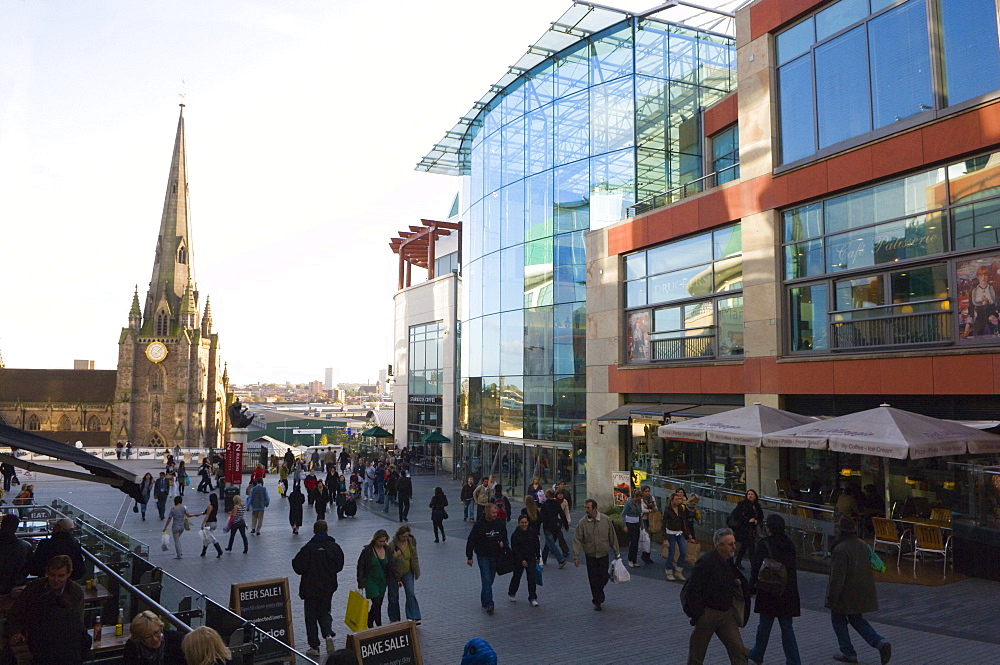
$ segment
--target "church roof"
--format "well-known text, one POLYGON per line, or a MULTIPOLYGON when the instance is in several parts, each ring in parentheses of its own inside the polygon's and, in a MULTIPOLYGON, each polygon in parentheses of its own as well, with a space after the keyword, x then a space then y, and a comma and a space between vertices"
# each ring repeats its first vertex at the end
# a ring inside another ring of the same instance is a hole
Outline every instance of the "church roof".
POLYGON ((6 368, 0 370, 0 403, 33 403, 44 402, 67 403, 109 404, 114 402, 117 371, 111 370, 20 369, 6 368))

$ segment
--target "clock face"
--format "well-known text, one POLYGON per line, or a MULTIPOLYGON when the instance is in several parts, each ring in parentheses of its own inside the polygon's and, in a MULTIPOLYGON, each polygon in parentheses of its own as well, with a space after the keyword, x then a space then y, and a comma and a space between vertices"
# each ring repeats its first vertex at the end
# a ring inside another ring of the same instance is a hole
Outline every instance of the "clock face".
POLYGON ((158 363, 164 360, 168 353, 167 347, 161 342, 156 341, 149 344, 146 349, 147 358, 154 363, 158 363))

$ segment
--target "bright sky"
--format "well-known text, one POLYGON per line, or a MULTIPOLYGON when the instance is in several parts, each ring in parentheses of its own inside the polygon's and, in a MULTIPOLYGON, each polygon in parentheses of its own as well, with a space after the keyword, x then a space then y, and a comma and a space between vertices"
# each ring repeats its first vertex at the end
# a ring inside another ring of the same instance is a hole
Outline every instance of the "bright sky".
POLYGON ((506 0, 492 3, 451 0, 360 2, 352 0, 210 2, 182 0, 167 3, 34 0, 0 2, 0 277, 4 286, 0 314, 0 352, 9 368, 71 368, 74 359, 94 359, 98 369, 114 369, 135 283, 143 296, 148 286, 180 101, 185 103, 194 264, 201 294, 210 296, 215 325, 233 382, 323 380, 323 367, 335 367, 335 381, 370 380, 392 360, 393 301, 397 263, 387 241, 421 218, 444 218, 458 187, 459 179, 416 172, 413 165, 571 4, 566 0, 506 0))

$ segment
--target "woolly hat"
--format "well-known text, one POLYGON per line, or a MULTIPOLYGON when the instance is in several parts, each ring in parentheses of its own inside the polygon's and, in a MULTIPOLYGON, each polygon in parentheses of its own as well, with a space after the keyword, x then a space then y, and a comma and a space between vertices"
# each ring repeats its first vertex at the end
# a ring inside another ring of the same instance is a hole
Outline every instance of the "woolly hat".
POLYGON ((857 525, 852 518, 844 516, 839 519, 838 525, 840 533, 845 534, 857 534, 857 525))
POLYGON ((480 638, 474 638, 468 642, 465 646, 461 665, 497 665, 497 655, 490 645, 484 640, 480 638))

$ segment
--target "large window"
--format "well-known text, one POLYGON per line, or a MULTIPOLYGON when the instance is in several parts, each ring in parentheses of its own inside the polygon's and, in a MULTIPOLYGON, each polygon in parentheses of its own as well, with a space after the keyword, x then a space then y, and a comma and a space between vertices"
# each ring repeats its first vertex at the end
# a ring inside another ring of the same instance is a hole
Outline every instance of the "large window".
POLYGON ((740 224, 693 236, 629 255, 624 258, 626 308, 626 362, 638 363, 699 358, 743 356, 742 248, 740 224))
POLYGON ((775 36, 782 164, 807 158, 828 148, 934 110, 952 106, 1000 89, 1000 51, 995 0, 838 0, 775 36))
POLYGON ((784 267, 789 313, 789 349, 793 352, 807 352, 1000 341, 1000 315, 993 286, 999 282, 1000 255, 972 256, 973 251, 1000 246, 1000 153, 981 156, 783 211, 784 267))
POLYGON ((442 410, 444 351, 444 327, 442 321, 435 322, 411 326, 409 330, 408 361, 408 383, 407 438, 408 444, 421 446, 421 437, 442 427, 442 410))
POLYGON ((739 137, 737 125, 733 125, 711 137, 712 155, 712 171, 718 174, 716 180, 718 185, 735 180, 739 178, 739 137))

